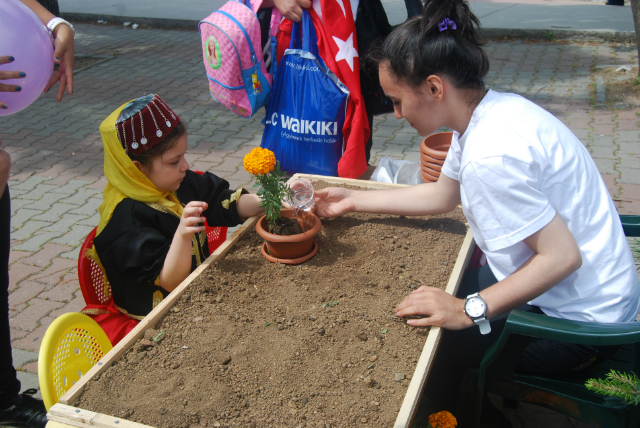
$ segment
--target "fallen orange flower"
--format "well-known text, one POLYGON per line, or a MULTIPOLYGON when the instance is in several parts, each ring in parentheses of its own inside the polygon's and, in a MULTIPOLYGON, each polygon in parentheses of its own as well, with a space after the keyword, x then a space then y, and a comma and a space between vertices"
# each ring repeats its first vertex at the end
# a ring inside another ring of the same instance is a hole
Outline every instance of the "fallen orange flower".
POLYGON ((455 417, 451 413, 447 411, 442 411, 437 413, 436 413, 429 416, 429 423, 431 428, 455 428, 457 425, 457 421, 455 417))

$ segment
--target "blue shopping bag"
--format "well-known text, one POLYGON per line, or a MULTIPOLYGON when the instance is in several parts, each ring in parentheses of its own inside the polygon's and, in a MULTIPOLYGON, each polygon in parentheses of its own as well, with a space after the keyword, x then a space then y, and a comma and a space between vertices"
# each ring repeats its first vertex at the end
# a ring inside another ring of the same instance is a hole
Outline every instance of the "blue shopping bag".
POLYGON ((301 36, 299 23, 294 22, 290 45, 278 66, 267 108, 267 113, 263 122, 265 126, 261 146, 274 152, 276 158, 280 163, 281 169, 291 173, 304 173, 333 176, 338 176, 338 163, 344 151, 344 140, 342 130, 345 120, 349 90, 326 66, 319 55, 315 30, 309 12, 303 11, 301 36))

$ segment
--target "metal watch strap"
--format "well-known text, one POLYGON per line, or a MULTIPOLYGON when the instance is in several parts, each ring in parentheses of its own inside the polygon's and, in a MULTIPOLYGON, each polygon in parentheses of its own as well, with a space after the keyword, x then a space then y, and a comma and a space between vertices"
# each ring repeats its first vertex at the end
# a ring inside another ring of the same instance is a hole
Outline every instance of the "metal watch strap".
POLYGON ((53 39, 53 32, 58 25, 63 24, 67 25, 72 32, 72 33, 75 38, 75 30, 72 24, 62 18, 56 17, 52 19, 51 19, 46 26, 48 31, 52 37, 53 39))

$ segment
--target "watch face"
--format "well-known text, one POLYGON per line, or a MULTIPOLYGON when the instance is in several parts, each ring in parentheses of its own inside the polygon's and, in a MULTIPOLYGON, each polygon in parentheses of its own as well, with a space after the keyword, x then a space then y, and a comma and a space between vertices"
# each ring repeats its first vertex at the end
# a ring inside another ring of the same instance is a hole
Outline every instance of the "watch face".
POLYGON ((485 302, 481 298, 477 297, 473 297, 466 301, 465 309, 468 315, 473 318, 479 317, 485 314, 486 308, 485 302))

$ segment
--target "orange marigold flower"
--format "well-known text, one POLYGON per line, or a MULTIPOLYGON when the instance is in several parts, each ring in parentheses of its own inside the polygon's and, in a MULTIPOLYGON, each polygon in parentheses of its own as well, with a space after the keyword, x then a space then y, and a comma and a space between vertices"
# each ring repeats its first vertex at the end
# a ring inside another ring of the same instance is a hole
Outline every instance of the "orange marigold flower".
POLYGON ((432 428, 455 428, 457 425, 457 421, 455 417, 451 413, 447 411, 442 411, 437 413, 436 413, 429 416, 429 423, 432 428))
POLYGON ((246 171, 253 175, 263 175, 273 170, 276 164, 275 154, 271 150, 256 147, 244 157, 244 167, 246 171))

